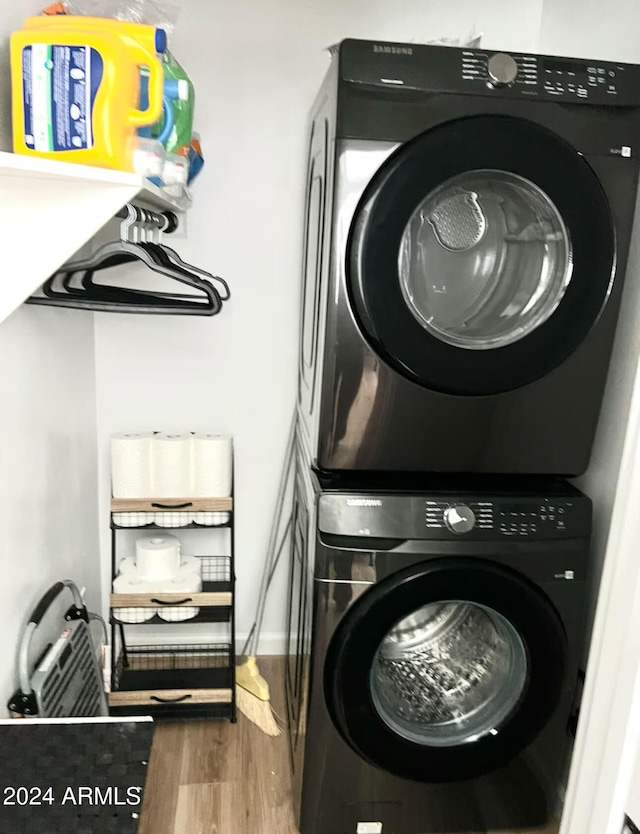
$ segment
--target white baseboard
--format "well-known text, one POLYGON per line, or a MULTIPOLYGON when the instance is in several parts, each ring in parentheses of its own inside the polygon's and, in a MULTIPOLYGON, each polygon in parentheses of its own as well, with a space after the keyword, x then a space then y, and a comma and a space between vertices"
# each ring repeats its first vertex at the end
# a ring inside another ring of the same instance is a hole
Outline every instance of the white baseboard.
MULTIPOLYGON (((287 652, 287 635, 282 632, 266 632, 261 634, 258 645, 258 655, 285 655, 287 652)), ((236 642, 237 652, 241 651, 248 635, 247 633, 238 633, 236 636, 236 642)))

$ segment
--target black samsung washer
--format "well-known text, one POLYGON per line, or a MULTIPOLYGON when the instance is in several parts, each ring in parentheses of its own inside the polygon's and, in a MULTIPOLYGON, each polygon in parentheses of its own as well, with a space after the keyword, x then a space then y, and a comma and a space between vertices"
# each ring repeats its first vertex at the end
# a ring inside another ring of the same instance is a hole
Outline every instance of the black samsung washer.
POLYGON ((302 834, 352 834, 361 830, 405 834, 528 830, 552 819, 573 729, 584 628, 592 503, 562 480, 526 491, 518 483, 475 492, 460 485, 434 493, 413 488, 362 490, 345 484, 323 489, 314 475, 300 466, 297 479, 289 604, 290 642, 286 681, 289 733, 299 825, 302 834))

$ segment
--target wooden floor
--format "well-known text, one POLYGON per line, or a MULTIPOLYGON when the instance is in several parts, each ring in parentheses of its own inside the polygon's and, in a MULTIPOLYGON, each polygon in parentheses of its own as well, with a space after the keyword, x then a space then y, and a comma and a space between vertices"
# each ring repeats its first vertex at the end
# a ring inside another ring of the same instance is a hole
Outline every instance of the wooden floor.
MULTIPOLYGON (((188 721, 157 724, 138 834, 297 834, 291 803, 289 759, 285 734, 275 740, 266 736, 240 714, 236 725, 220 721, 188 721)), ((284 714, 280 659, 260 658, 260 668, 270 682, 274 707, 280 715, 284 714)), ((547 827, 499 834, 558 834, 556 824, 547 827)))

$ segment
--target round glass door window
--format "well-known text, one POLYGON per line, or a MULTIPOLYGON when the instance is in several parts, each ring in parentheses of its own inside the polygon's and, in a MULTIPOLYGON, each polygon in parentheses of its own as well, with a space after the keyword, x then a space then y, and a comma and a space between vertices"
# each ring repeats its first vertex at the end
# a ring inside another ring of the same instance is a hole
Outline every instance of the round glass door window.
POLYGON ((519 633, 506 619, 492 609, 463 601, 449 601, 424 606, 396 624, 380 643, 370 673, 370 691, 375 708, 382 719, 395 733, 413 742, 427 746, 444 747, 469 743, 491 734, 495 735, 513 713, 522 697, 528 678, 527 654, 519 633))
POLYGON ((502 347, 521 339, 548 319, 558 306, 572 277, 572 247, 567 229, 556 207, 547 195, 531 181, 507 171, 477 170, 458 175, 446 181, 428 195, 412 213, 401 239, 398 264, 401 289, 406 303, 414 316, 427 331, 447 343, 460 348, 481 350, 502 347))

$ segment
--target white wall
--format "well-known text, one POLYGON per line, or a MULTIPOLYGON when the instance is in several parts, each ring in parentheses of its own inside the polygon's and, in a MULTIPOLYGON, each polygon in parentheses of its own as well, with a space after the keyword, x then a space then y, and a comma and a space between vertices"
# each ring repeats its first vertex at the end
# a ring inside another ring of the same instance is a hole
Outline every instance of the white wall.
MULTIPOLYGON (((19 636, 33 605, 52 583, 67 577, 87 587, 87 601, 94 611, 100 600, 97 524, 97 473, 93 315, 24 306, 0 325, 0 387, 3 396, 0 411, 0 455, 2 474, 0 481, 0 529, 4 538, 0 588, 0 714, 15 685, 16 652, 19 636)), ((49 638, 58 637, 59 620, 49 638)))
MULTIPOLYGON (((0 466, 0 528, 3 537, 2 580, 0 588, 0 715, 15 686, 16 652, 19 636, 32 607, 55 580, 70 578, 87 587, 87 601, 93 609, 100 604, 97 522, 97 475, 94 340, 92 315, 23 306, 0 325, 0 388, 2 392, 0 410, 0 466)), ((21 25, 22 19, 42 8, 38 0, 20 0, 0 7, 0 150, 10 150, 8 35, 21 25)), ((11 273, 4 265, 2 281, 11 281, 11 273)))
MULTIPOLYGON (((197 92, 197 126, 203 137, 206 167, 195 187, 195 204, 189 215, 189 240, 178 245, 184 257, 224 275, 232 284, 233 300, 217 320, 185 320, 96 315, 96 329, 103 558, 107 577, 108 436, 112 431, 148 428, 216 428, 235 433, 237 457, 238 632, 246 632, 252 620, 296 386, 300 248, 306 116, 328 64, 327 46, 348 36, 408 41, 469 35, 473 30, 484 32, 487 46, 536 49, 542 4, 537 0, 522 4, 468 0, 354 0, 350 2, 310 0, 246 0, 184 0, 171 47, 193 77, 197 92)), ((267 651, 280 648, 277 635, 283 631, 285 571, 279 571, 263 629, 274 637, 262 648, 267 651)))
POLYGON ((634 0, 618 0, 608 5, 599 0, 544 0, 540 38, 540 53, 553 54, 635 63, 639 61, 640 47, 637 36, 640 26, 640 5, 634 0))

